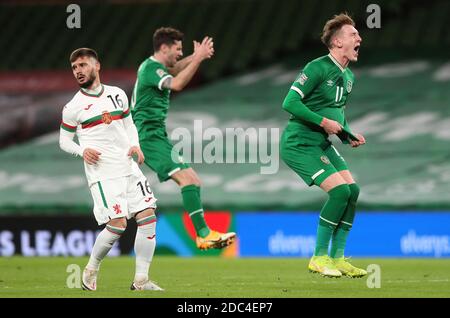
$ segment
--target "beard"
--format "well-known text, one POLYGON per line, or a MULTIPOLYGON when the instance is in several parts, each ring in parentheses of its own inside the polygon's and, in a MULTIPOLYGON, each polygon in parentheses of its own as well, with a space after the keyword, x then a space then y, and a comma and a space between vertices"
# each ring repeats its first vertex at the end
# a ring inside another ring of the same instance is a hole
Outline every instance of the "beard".
POLYGON ((79 85, 80 87, 86 89, 90 87, 96 79, 96 77, 94 72, 93 70, 89 76, 88 80, 85 82, 80 84, 79 82, 79 85))

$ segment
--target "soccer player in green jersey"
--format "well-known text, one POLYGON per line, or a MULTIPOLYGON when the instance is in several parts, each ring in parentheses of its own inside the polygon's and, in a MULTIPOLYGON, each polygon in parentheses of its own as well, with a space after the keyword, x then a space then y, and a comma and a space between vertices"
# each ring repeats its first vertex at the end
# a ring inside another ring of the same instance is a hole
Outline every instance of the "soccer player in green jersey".
POLYGON ((141 148, 145 156, 145 162, 152 170, 156 172, 161 183, 172 178, 180 187, 184 208, 189 214, 197 234, 196 244, 199 249, 223 248, 233 243, 236 236, 234 232, 222 233, 210 229, 206 223, 200 193, 200 180, 197 174, 188 164, 183 162, 182 156, 174 150, 172 145, 168 138, 165 123, 169 106, 170 91, 181 91, 189 82, 203 61, 212 57, 214 53, 213 42, 212 38, 206 36, 201 43, 194 41, 194 53, 182 60, 182 44, 183 34, 178 30, 171 28, 160 28, 153 34, 153 44, 154 54, 142 62, 137 73, 137 78, 132 97, 132 116, 138 131, 141 148))
POLYGON ((367 274, 365 270, 352 266, 344 256, 346 241, 354 219, 356 204, 359 193, 359 188, 352 176, 344 159, 328 139, 329 135, 335 134, 344 142, 356 148, 366 143, 362 135, 352 133, 345 118, 344 109, 354 83, 354 76, 348 67, 349 62, 357 62, 361 39, 353 21, 347 14, 340 14, 335 16, 325 24, 321 40, 329 48, 329 54, 318 58, 308 63, 292 85, 283 103, 283 109, 292 115, 281 137, 280 150, 283 161, 300 176, 309 186, 317 185, 328 194, 328 199, 320 213, 315 251, 309 263, 309 270, 330 277, 339 277, 343 275, 351 277, 361 277, 367 274), (331 248, 329 253, 330 240, 331 248))

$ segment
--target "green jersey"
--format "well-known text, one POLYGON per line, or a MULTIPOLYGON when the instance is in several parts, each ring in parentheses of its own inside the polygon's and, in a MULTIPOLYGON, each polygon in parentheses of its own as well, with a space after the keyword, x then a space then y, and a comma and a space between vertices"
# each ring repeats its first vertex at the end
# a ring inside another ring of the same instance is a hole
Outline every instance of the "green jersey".
POLYGON ((131 111, 133 119, 137 127, 138 131, 148 131, 165 128, 165 123, 169 106, 170 90, 162 86, 164 81, 171 77, 166 67, 152 56, 140 64, 137 74, 137 79, 135 84, 131 101, 131 111))
MULTIPOLYGON (((321 117, 325 117, 336 121, 343 125, 345 130, 350 131, 345 118, 344 111, 346 103, 351 92, 354 82, 354 76, 348 67, 344 69, 330 54, 318 58, 308 63, 292 85, 286 99, 298 99, 311 111, 321 117)), ((301 118, 292 115, 288 126, 290 131, 296 134, 303 141, 299 144, 312 145, 318 145, 323 143, 327 140, 328 136, 320 126, 318 121, 311 122, 301 118)), ((341 139, 345 139, 340 133, 341 139)))

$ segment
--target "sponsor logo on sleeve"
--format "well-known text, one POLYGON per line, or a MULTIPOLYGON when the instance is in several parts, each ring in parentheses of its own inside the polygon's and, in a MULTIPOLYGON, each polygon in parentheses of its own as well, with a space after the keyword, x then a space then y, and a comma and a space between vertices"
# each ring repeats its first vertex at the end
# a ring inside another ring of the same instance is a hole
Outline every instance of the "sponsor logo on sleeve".
POLYGON ((157 69, 156 72, 159 77, 161 78, 167 73, 162 69, 157 69))
POLYGON ((300 85, 304 85, 308 78, 303 72, 299 77, 297 81, 297 83, 298 81, 300 85))

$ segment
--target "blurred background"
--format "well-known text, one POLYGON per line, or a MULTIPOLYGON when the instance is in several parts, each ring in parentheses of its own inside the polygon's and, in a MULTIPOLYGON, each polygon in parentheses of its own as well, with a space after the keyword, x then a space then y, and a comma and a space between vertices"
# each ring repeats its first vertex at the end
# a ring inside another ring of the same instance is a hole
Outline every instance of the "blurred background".
MULTIPOLYGON (((1 37, 0 94, 0 256, 77 256, 88 255, 98 230, 92 211, 92 201, 85 178, 82 160, 71 156, 59 149, 58 139, 62 108, 79 89, 70 71, 69 54, 78 47, 91 47, 98 51, 102 67, 102 83, 121 86, 130 98, 138 65, 152 53, 152 34, 159 26, 172 26, 185 32, 184 55, 192 54, 192 42, 208 35, 214 38, 215 56, 204 63, 186 90, 173 96, 168 118, 169 137, 175 128, 186 128, 194 134, 194 120, 201 120, 203 129, 216 128, 223 132, 223 153, 242 151, 248 155, 246 163, 193 163, 203 182, 202 196, 208 223, 217 230, 236 230, 239 237, 237 244, 225 250, 199 253, 193 244, 194 232, 189 219, 183 210, 179 190, 173 182, 159 183, 151 170, 146 166, 142 168, 159 200, 157 254, 173 254, 182 256, 219 255, 226 257, 307 257, 313 253, 318 213, 327 197, 317 188, 309 188, 280 160, 276 174, 261 174, 261 167, 268 166, 267 162, 250 163, 249 151, 266 144, 275 166, 278 159, 278 139, 289 117, 280 106, 291 84, 306 62, 329 52, 320 42, 320 34, 326 21, 335 14, 345 11, 353 16, 363 40, 358 63, 349 65, 357 77, 345 112, 352 130, 366 135, 367 145, 356 150, 336 142, 336 147, 346 159, 361 189, 358 210, 347 251, 349 255, 367 257, 450 257, 450 35, 447 18, 450 14, 450 1, 426 1, 290 0, 78 1, 81 28, 69 28, 74 8, 67 8, 72 1, 30 1, 1 1, 0 10, 1 37), (247 134, 245 149, 227 145, 226 128, 256 129, 257 135, 247 134), (370 28, 371 14, 369 4, 377 4, 381 11, 380 28, 370 28), (267 137, 260 128, 269 128, 267 137)), ((110 255, 131 254, 135 225, 130 223, 129 229, 110 255)), ((203 148, 193 147, 192 154, 185 157, 202 156, 203 148)), ((203 138, 203 146, 212 141, 203 138)))

